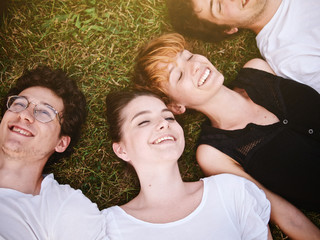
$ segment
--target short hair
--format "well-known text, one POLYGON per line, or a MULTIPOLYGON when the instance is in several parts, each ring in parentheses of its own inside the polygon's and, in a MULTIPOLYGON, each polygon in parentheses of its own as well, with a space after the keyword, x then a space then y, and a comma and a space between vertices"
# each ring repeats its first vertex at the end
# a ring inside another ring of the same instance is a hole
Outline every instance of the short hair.
POLYGON ((174 62, 175 58, 178 53, 182 51, 186 48, 186 44, 185 40, 182 35, 175 33, 168 33, 170 34, 165 34, 148 42, 145 46, 140 49, 136 58, 135 62, 134 72, 133 76, 132 81, 137 89, 150 91, 155 93, 161 96, 167 104, 167 94, 163 86, 164 84, 168 82, 169 74, 166 68, 169 63, 174 62), (164 64, 164 66, 160 68, 160 64, 164 64))
POLYGON ((211 22, 205 19, 200 19, 194 9, 194 5, 192 0, 167 0, 167 7, 169 15, 169 19, 174 29, 179 33, 185 36, 205 41, 206 42, 218 42, 230 37, 235 34, 228 34, 224 31, 230 29, 230 26, 224 25, 219 25, 211 22))
MULTIPOLYGON (((79 89, 75 81, 67 76, 65 72, 61 69, 53 70, 46 66, 40 66, 32 70, 28 70, 17 80, 15 84, 8 92, 7 97, 13 95, 17 95, 27 88, 36 87, 43 87, 49 89, 55 93, 55 95, 63 100, 64 109, 61 118, 61 127, 60 136, 69 136, 71 139, 70 143, 67 149, 62 153, 55 152, 49 159, 48 163, 53 163, 63 157, 69 156, 73 152, 74 148, 80 137, 81 127, 85 121, 87 116, 85 96, 79 89)), ((5 98, 2 105, 2 117, 6 110, 6 102, 7 98, 5 98)))
POLYGON ((128 89, 126 90, 111 92, 107 95, 106 100, 106 114, 107 120, 109 127, 109 135, 112 141, 116 143, 121 141, 122 137, 122 127, 124 119, 122 117, 122 111, 130 102, 138 97, 143 96, 150 96, 155 97, 161 100, 160 96, 148 91, 128 89))

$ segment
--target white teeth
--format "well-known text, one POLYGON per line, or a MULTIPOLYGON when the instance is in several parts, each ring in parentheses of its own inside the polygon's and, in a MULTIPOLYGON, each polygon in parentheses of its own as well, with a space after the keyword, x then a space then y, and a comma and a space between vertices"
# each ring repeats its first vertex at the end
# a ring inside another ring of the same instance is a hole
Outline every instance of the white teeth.
POLYGON ((199 86, 203 85, 209 75, 211 71, 208 69, 206 69, 205 73, 204 73, 199 82, 198 85, 199 86))
POLYGON ((170 136, 165 136, 167 137, 163 137, 158 139, 153 143, 158 144, 166 140, 170 140, 174 141, 174 138, 170 136))
POLYGON ((13 130, 15 132, 17 132, 23 135, 27 136, 31 136, 31 134, 30 133, 19 128, 13 127, 12 131, 13 130))

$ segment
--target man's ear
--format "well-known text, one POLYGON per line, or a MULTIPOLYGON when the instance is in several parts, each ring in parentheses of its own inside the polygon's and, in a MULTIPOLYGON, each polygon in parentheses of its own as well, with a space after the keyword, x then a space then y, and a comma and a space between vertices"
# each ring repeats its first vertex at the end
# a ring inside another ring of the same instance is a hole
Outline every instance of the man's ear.
POLYGON ((112 146, 114 153, 120 158, 125 161, 129 161, 129 159, 128 154, 127 154, 123 145, 124 144, 118 143, 113 143, 112 146))
POLYGON ((174 114, 177 115, 182 114, 186 111, 186 107, 184 105, 175 103, 169 103, 167 106, 170 111, 174 114))
POLYGON ((238 28, 234 27, 234 28, 227 29, 223 32, 230 35, 238 32, 238 28))
POLYGON ((70 136, 62 136, 59 141, 56 147, 55 146, 55 151, 61 153, 65 151, 69 145, 71 140, 70 136))

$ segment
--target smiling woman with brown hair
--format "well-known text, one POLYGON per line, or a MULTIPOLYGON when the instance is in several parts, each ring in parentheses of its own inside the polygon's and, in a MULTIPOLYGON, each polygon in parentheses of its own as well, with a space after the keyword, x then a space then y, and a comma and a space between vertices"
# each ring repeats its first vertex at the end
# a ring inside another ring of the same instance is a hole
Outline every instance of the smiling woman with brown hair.
POLYGON ((171 112, 160 98, 153 94, 146 92, 117 92, 107 96, 107 116, 113 142, 113 149, 117 156, 132 165, 137 173, 140 183, 140 192, 134 199, 121 206, 115 206, 105 210, 108 233, 110 239, 140 240, 147 239, 186 239, 267 239, 271 239, 270 231, 268 231, 268 224, 270 212, 270 205, 263 192, 251 182, 243 178, 228 174, 223 174, 202 179, 195 182, 184 182, 179 171, 178 161, 184 149, 185 143, 183 131, 171 112))

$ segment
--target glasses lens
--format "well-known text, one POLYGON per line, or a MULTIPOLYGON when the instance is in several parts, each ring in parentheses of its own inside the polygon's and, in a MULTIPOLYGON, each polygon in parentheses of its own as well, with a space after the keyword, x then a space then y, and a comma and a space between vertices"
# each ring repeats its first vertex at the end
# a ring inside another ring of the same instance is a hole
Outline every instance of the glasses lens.
MULTIPOLYGON (((56 116, 58 112, 49 105, 43 104, 38 104, 36 105, 35 105, 33 113, 34 113, 34 117, 39 121, 45 123, 52 121, 56 116)), ((10 96, 8 99, 7 103, 7 107, 9 111, 14 112, 20 112, 24 110, 28 107, 29 103, 27 99, 25 97, 21 96, 10 96)))
POLYGON ((34 111, 34 115, 37 120, 41 122, 46 123, 52 121, 55 117, 57 113, 56 112, 53 108, 48 105, 43 104, 39 104, 35 106, 34 111))
POLYGON ((8 110, 9 110, 13 112, 20 112, 27 108, 28 104, 28 100, 26 98, 19 96, 12 96, 8 98, 7 106, 8 110))

